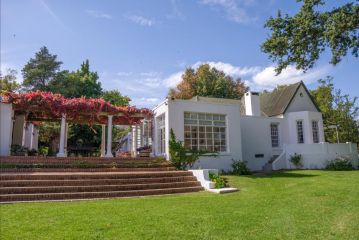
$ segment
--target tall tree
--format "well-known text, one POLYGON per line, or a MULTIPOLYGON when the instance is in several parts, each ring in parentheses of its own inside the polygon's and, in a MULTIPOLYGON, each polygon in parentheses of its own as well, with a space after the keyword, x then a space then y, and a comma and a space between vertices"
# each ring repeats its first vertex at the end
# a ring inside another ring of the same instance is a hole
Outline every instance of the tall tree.
POLYGON ((262 50, 277 64, 276 70, 278 74, 289 65, 294 64, 297 69, 307 70, 313 67, 315 63, 326 49, 330 49, 331 53, 331 58, 330 63, 336 65, 349 51, 353 56, 358 57, 359 41, 359 4, 351 2, 335 8, 330 11, 319 11, 320 7, 326 4, 324 0, 297 0, 297 2, 304 2, 298 13, 291 18, 287 13, 283 17, 280 10, 276 18, 270 17, 266 22, 265 27, 270 29, 271 34, 261 46, 262 50))
POLYGON ((178 84, 176 88, 170 90, 169 95, 176 98, 184 99, 188 99, 198 95, 199 96, 203 96, 220 98, 224 98, 239 99, 248 89, 243 82, 239 79, 233 79, 231 76, 227 75, 222 71, 216 69, 208 64, 201 64, 196 71, 194 68, 187 68, 182 76, 182 81, 178 84))
POLYGON ((22 70, 24 80, 23 82, 23 86, 32 91, 39 90, 46 90, 47 83, 55 77, 61 66, 62 62, 57 60, 57 55, 52 55, 45 46, 40 49, 40 51, 35 54, 35 58, 31 58, 27 64, 26 64, 22 70))
POLYGON ((337 142, 336 134, 335 130, 327 127, 334 125, 338 127, 339 139, 342 142, 359 142, 359 127, 357 118, 359 115, 359 108, 357 104, 357 97, 352 98, 346 94, 342 94, 341 89, 334 89, 333 78, 328 76, 326 79, 321 79, 317 82, 320 84, 317 89, 310 91, 320 109, 323 115, 323 121, 324 123, 326 140, 330 142, 337 142))
POLYGON ((114 105, 119 106, 127 106, 131 100, 128 96, 124 96, 117 90, 108 90, 110 91, 105 91, 102 93, 102 97, 107 101, 114 105))
POLYGON ((16 80, 17 71, 13 69, 8 69, 7 68, 5 76, 0 70, 0 93, 3 92, 7 91, 14 92, 20 89, 20 84, 17 83, 16 80))
POLYGON ((99 78, 97 73, 90 70, 89 60, 82 63, 80 68, 76 71, 70 72, 67 70, 62 71, 57 73, 55 77, 48 83, 46 90, 56 93, 59 93, 69 98, 79 97, 83 96, 96 98, 101 96, 102 92, 101 84, 98 80, 99 78))

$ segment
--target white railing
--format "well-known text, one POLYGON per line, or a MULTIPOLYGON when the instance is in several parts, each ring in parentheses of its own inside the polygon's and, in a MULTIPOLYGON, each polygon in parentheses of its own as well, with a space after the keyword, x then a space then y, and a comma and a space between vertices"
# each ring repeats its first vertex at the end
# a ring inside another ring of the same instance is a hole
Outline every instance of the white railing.
POLYGON ((287 163, 285 150, 283 150, 281 154, 272 162, 272 169, 275 170, 283 169, 287 168, 287 163))

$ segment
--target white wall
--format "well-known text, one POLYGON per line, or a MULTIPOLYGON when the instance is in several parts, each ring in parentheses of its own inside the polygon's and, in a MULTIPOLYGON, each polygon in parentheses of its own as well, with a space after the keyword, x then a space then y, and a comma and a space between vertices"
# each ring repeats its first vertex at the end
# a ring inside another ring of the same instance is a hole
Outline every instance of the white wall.
POLYGON ((296 153, 302 155, 303 168, 312 169, 320 169, 325 168, 328 162, 340 156, 347 157, 351 159, 354 166, 358 167, 358 154, 356 144, 350 143, 328 144, 330 143, 321 143, 317 144, 291 144, 285 145, 285 151, 287 162, 287 168, 295 168, 290 161, 290 156, 296 153))
POLYGON ((318 112, 318 111, 310 98, 310 97, 305 90, 303 86, 300 86, 300 87, 297 92, 287 110, 286 109, 286 113, 291 112, 310 111, 314 112, 318 112))
MULTIPOLYGON (((237 160, 242 158, 241 134, 240 123, 240 118, 239 101, 235 104, 222 102, 218 103, 203 101, 183 100, 179 100, 168 100, 154 109, 155 114, 155 118, 164 113, 166 114, 166 138, 167 142, 166 149, 166 157, 169 158, 168 140, 171 127, 174 131, 178 140, 184 141, 184 112, 186 111, 190 112, 209 113, 222 114, 226 115, 227 129, 226 137, 227 147, 227 152, 221 153, 216 157, 201 157, 198 162, 194 165, 193 169, 200 168, 212 168, 230 171, 232 160, 233 159, 237 160)), ((154 144, 155 154, 158 155, 157 148, 157 124, 155 121, 154 144)))
POLYGON ((265 163, 269 161, 273 155, 279 155, 282 151, 282 145, 285 140, 284 137, 285 136, 284 119, 282 118, 256 117, 248 116, 243 116, 241 120, 242 140, 243 160, 248 162, 248 167, 252 170, 261 170, 265 163), (279 144, 280 144, 278 148, 272 148, 271 141, 270 123, 279 123, 279 144), (263 157, 255 157, 256 154, 263 154, 263 157))
POLYGON ((0 103, 0 155, 2 156, 6 156, 10 155, 11 141, 13 125, 12 119, 13 115, 12 105, 10 104, 0 103))
POLYGON ((285 121, 285 126, 287 130, 285 138, 286 139, 286 143, 294 144, 298 144, 297 137, 297 128, 296 124, 297 120, 302 120, 303 122, 304 144, 309 144, 313 143, 312 121, 318 121, 319 138, 319 142, 325 142, 324 135, 322 115, 320 112, 318 112, 300 111, 302 112, 290 112, 285 114, 284 117, 285 121))

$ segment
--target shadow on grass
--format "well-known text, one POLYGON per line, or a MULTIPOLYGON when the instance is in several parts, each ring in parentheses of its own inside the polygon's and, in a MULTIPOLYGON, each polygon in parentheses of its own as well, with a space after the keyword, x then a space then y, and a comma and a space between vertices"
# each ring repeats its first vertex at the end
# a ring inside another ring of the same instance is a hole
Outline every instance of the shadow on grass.
POLYGON ((243 177, 254 178, 252 179, 261 178, 301 178, 312 177, 316 177, 320 175, 312 174, 300 173, 294 172, 290 172, 286 171, 286 172, 277 171, 269 174, 261 173, 254 173, 251 175, 243 175, 243 177))

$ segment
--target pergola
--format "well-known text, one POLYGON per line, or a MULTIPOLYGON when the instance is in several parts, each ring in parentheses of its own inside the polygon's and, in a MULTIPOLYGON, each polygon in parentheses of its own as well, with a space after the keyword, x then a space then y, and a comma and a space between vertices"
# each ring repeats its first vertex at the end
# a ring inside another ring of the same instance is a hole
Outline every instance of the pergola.
POLYGON ((66 98, 60 94, 56 94, 48 92, 36 91, 38 92, 18 93, 12 93, 8 92, 2 95, 2 102, 12 104, 13 108, 15 114, 21 114, 25 115, 25 122, 61 121, 60 138, 58 157, 66 157, 65 147, 67 140, 67 122, 93 125, 96 124, 102 124, 101 157, 113 157, 112 152, 112 125, 137 125, 141 120, 152 117, 151 110, 144 108, 137 108, 133 106, 122 107, 113 105, 101 98, 100 99, 80 97, 82 98, 66 98), (108 124, 107 143, 107 150, 105 154, 105 125, 108 124))

